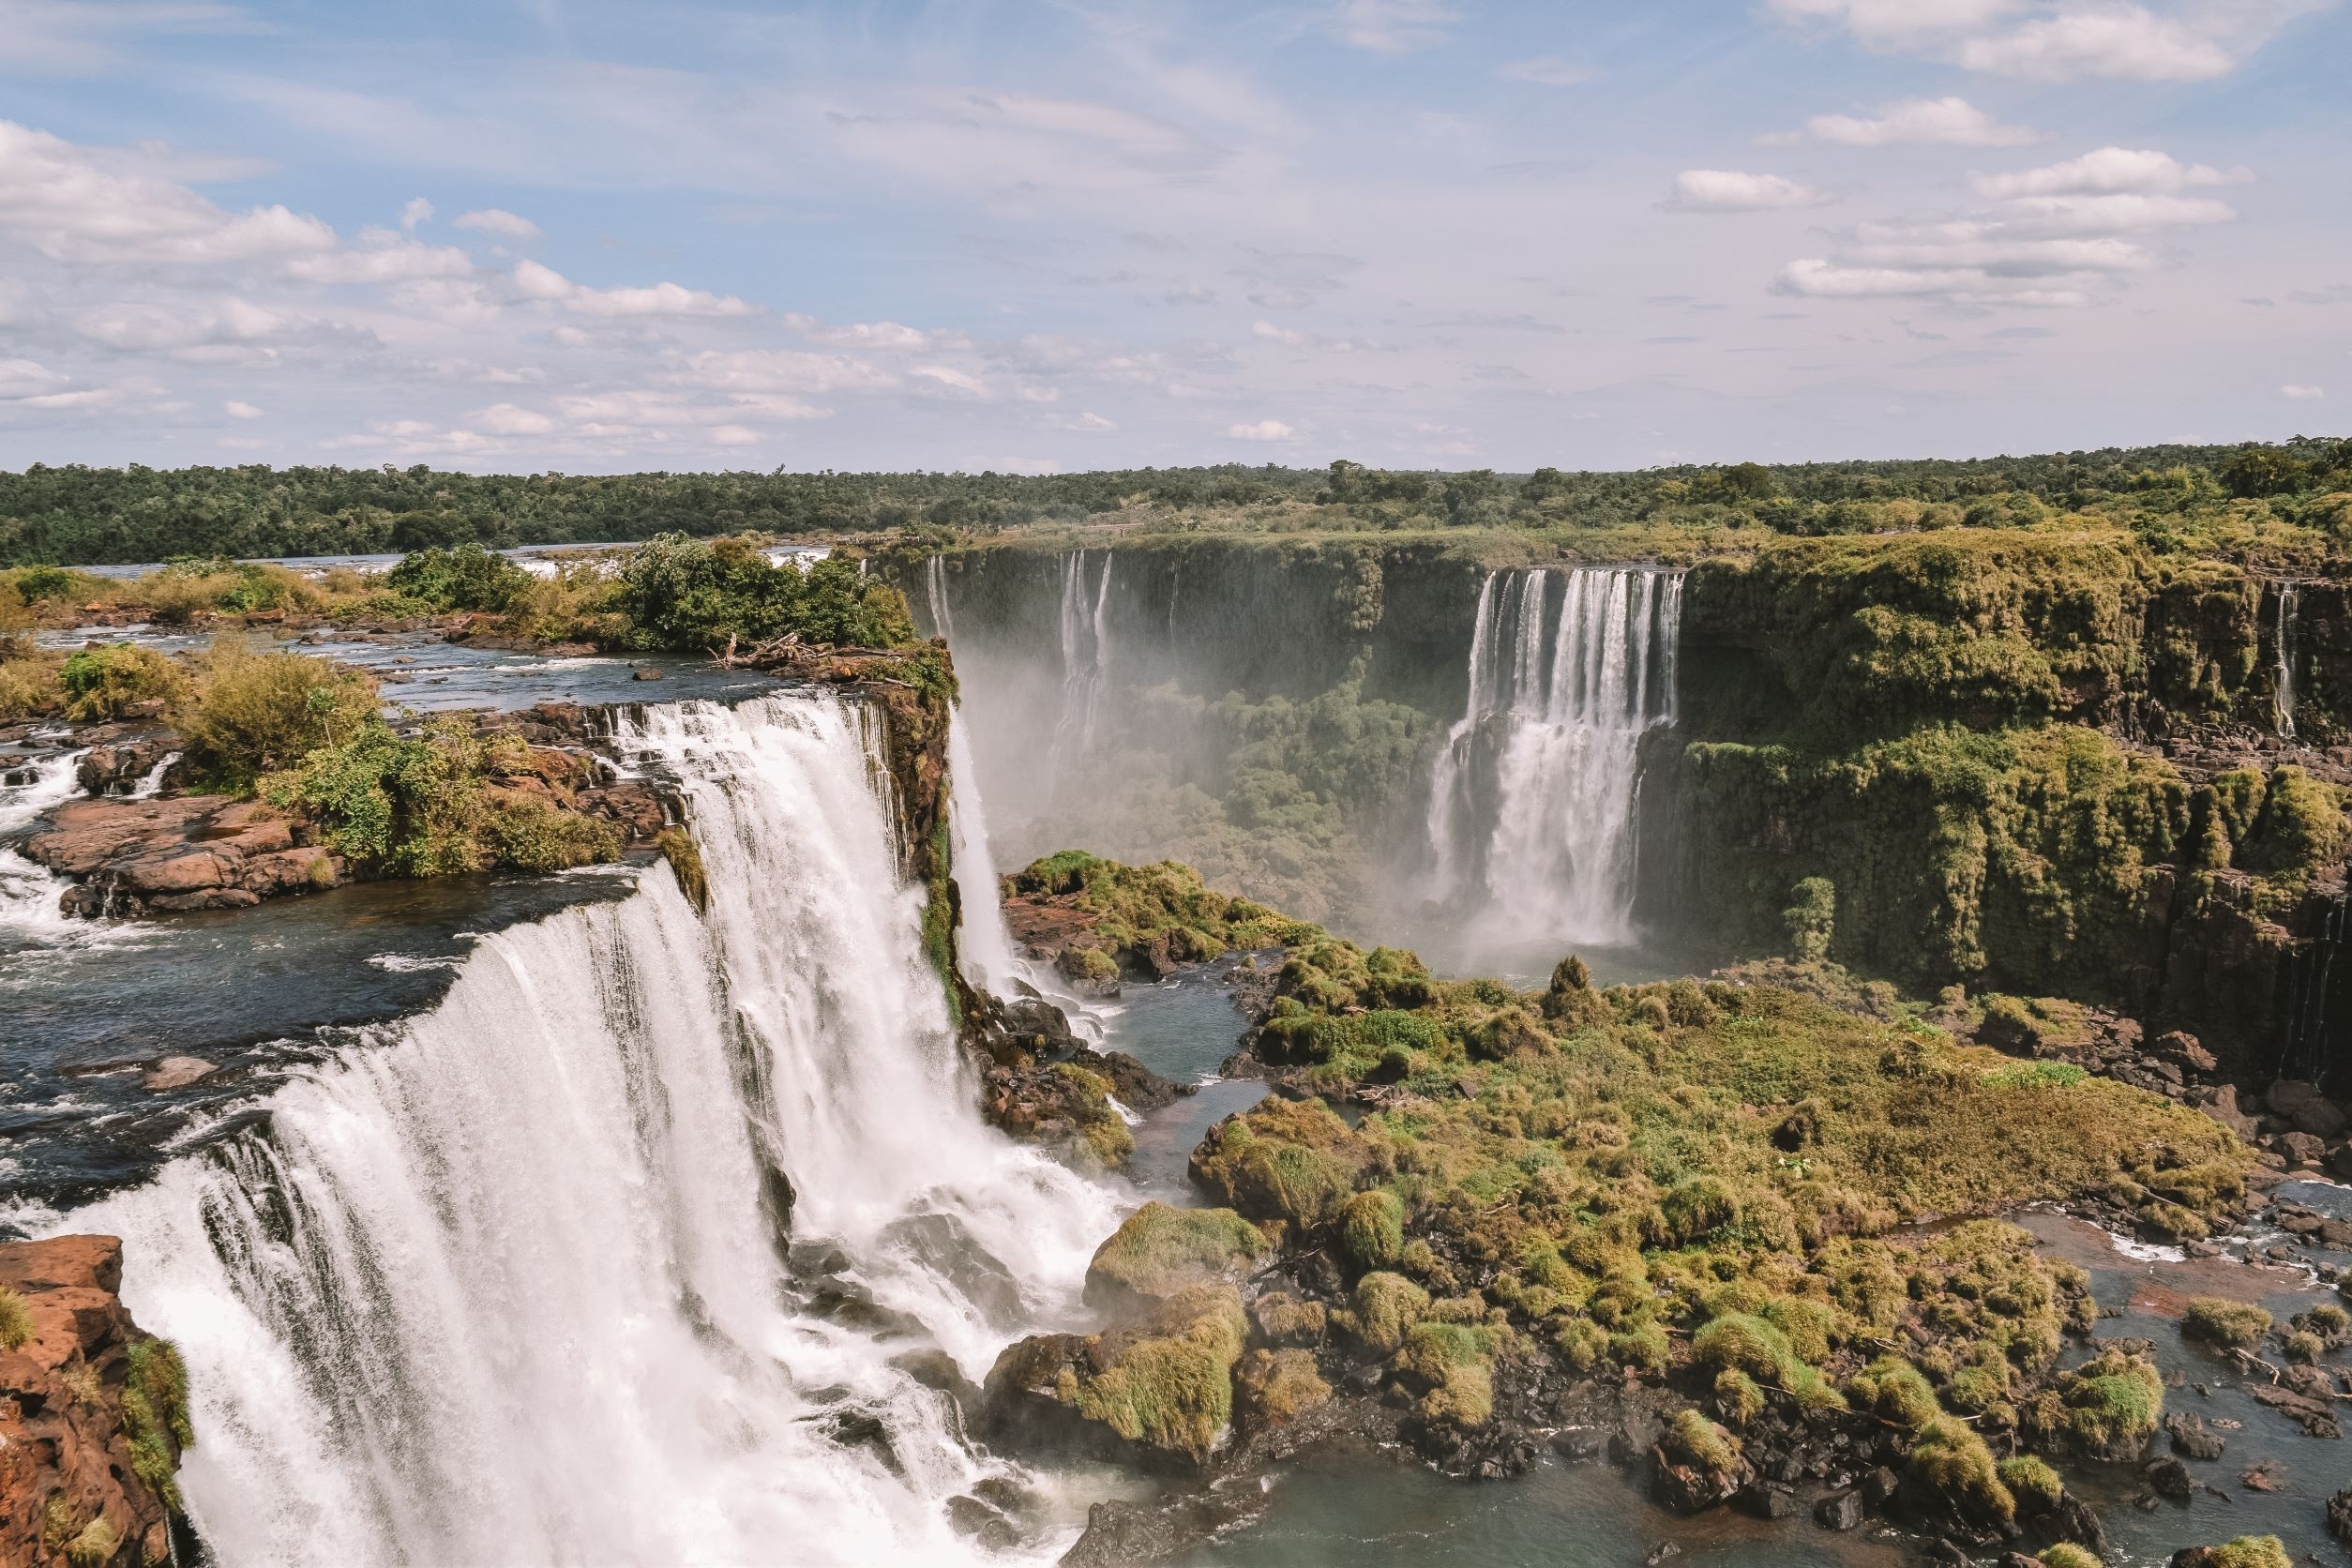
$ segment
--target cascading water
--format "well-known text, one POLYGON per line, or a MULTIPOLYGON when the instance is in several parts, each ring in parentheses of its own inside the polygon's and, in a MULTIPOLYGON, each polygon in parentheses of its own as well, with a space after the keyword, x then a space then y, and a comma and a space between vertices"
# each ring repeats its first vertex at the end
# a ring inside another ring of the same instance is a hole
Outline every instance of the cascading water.
POLYGON ((1094 742, 1099 703, 1106 681, 1110 656, 1107 612, 1114 552, 1106 550, 1090 604, 1086 584, 1086 552, 1081 550, 1063 557, 1059 621, 1060 652, 1063 675, 1062 703, 1052 743, 1051 776, 1057 792, 1071 757, 1090 751, 1094 742))
POLYGON ((2290 740, 2296 739, 2294 717, 2296 704, 2292 654, 2293 632, 2297 614, 2297 584, 2289 581, 2279 586, 2275 630, 2275 678, 2273 701, 2275 728, 2280 737, 2290 740))
POLYGON ((963 1443, 950 1404, 893 1361, 935 1344, 975 1378, 1008 1337, 1073 1320, 1086 1258, 1117 1218, 1108 1193, 984 1128, 920 936, 920 892, 903 885, 857 715, 828 694, 652 709, 620 746, 685 791, 709 880, 709 909, 698 917, 665 867, 649 870, 637 894, 484 938, 440 1007, 271 1094, 266 1125, 172 1163, 156 1182, 71 1214, 66 1228, 124 1236, 128 1306, 187 1354, 198 1437, 180 1477, 192 1516, 224 1563, 938 1562, 980 1555, 948 1525, 946 1500, 1009 1469, 963 1443))
POLYGON ((949 735, 951 844, 961 914, 958 947, 966 980, 976 988, 1008 996, 1019 972, 1005 918, 989 841, 985 808, 966 724, 958 712, 949 735))
MULTIPOLYGON (((0 847, 0 952, 20 944, 61 939, 74 925, 60 912, 60 899, 68 883, 9 848, 0 847)), ((83 752, 76 750, 40 759, 27 766, 24 781, 0 788, 0 836, 28 827, 38 816, 70 799, 78 791, 77 771, 83 752)))
POLYGON ((954 641, 953 620, 946 584, 943 556, 933 554, 927 559, 925 569, 926 596, 932 626, 933 635, 954 641))
POLYGON ((1470 656, 1469 702, 1436 761, 1428 817, 1436 896, 1440 901, 1528 935, 1571 943, 1621 944, 1632 941, 1640 745, 1648 731, 1673 720, 1681 586, 1680 574, 1646 568, 1579 568, 1490 575, 1481 590, 1470 656))

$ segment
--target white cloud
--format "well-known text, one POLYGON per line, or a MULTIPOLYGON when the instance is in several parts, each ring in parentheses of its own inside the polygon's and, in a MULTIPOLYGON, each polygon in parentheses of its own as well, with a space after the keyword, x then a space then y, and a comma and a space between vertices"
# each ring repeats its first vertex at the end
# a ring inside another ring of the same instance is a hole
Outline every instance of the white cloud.
POLYGON ((752 445, 763 439, 761 432, 743 425, 731 423, 717 426, 710 432, 713 444, 722 446, 737 446, 752 445))
POLYGON ((1442 42, 1450 27, 1460 19, 1460 12, 1440 0, 1344 0, 1327 16, 1326 26, 1334 38, 1351 47, 1380 53, 1406 53, 1442 42))
POLYGON ((547 415, 508 402, 501 402, 468 415, 468 419, 493 434, 507 435, 532 435, 550 432, 557 428, 556 422, 547 415))
POLYGON ((1498 68, 1496 75, 1507 80, 1553 86, 1568 86, 1583 84, 1593 81, 1598 73, 1593 68, 1560 55, 1546 54, 1513 61, 1498 68))
POLYGON ((799 313, 787 313, 783 322, 810 340, 864 352, 925 353, 968 350, 972 346, 970 335, 959 330, 934 330, 918 328, 889 321, 831 324, 815 317, 799 313))
POLYGON ((0 359, 0 400, 18 400, 53 391, 65 385, 69 378, 28 358, 0 359))
POLYGON ((2291 400, 2316 400, 2325 398, 2325 389, 2317 385, 2289 384, 2279 388, 2281 396, 2291 400))
POLYGON ((189 188, 153 172, 154 154, 100 152, 11 122, 0 121, 0 229, 57 262, 195 264, 291 256, 334 249, 337 234, 323 221, 274 204, 236 214, 226 212, 189 188))
POLYGON ((1291 426, 1274 419, 1266 419, 1253 423, 1238 423, 1229 427, 1227 434, 1233 439, 1261 443, 1280 443, 1295 439, 1297 433, 1291 426))
POLYGON ((403 231, 412 234, 422 223, 431 219, 434 213, 433 204, 428 200, 420 197, 411 199, 403 205, 400 225, 403 231))
POLYGON ((1307 334, 1294 329, 1285 328, 1261 319, 1253 323, 1252 333, 1257 338, 1295 347, 1306 345, 1310 340, 1307 334))
POLYGON ((222 404, 224 412, 232 417, 243 420, 249 420, 264 417, 264 411, 252 403, 236 400, 229 400, 222 404))
POLYGON ((1689 170, 1677 174, 1671 206, 1680 210, 1726 212, 1781 209, 1818 205, 1833 200, 1830 195, 1783 176, 1716 170, 1689 170))
POLYGON ((2248 171, 2225 173, 2206 165, 2184 165, 2164 152, 2107 146, 2061 163, 2003 174, 1971 176, 1971 186, 1981 195, 1997 198, 2127 193, 2165 193, 2190 187, 2208 187, 2239 183, 2253 177, 2248 171))
POLYGON ((1984 72, 2042 81, 2065 81, 2087 77, 2151 82, 2205 81, 2229 73, 2294 18, 2326 8, 2333 0, 2175 0, 2161 9, 2131 0, 1770 0, 1769 9, 1787 22, 1839 28, 1874 52, 1915 53, 1984 72))
POLYGON ((527 241, 540 237, 543 232, 536 224, 513 213, 498 208, 486 208, 466 212, 452 221, 454 227, 490 234, 516 241, 527 241))
POLYGON ((1097 414, 1086 411, 1063 428, 1082 431, 1113 431, 1120 428, 1116 423, 1097 414))
POLYGON ((675 316, 719 317, 751 315, 759 309, 737 297, 693 290, 667 281, 649 286, 599 288, 580 284, 537 263, 526 259, 518 262, 510 276, 517 293, 526 300, 559 303, 580 314, 601 317, 675 316))
POLYGON ((386 235, 369 246, 294 256, 283 264, 287 276, 305 281, 327 283, 387 283, 466 276, 474 270, 473 262, 463 251, 450 247, 437 247, 386 235))
POLYGON ((1807 121, 1806 132, 1816 140, 1842 145, 1875 146, 1907 143, 1983 146, 2020 145, 2036 140, 2038 133, 2025 127, 2005 126, 1959 97, 1903 100, 1884 106, 1868 117, 1817 114, 1807 121))
POLYGON ((681 383, 734 394, 766 394, 820 395, 841 391, 882 391, 898 385, 897 378, 854 356, 786 350, 746 349, 742 350, 704 350, 689 355, 673 378, 681 383))

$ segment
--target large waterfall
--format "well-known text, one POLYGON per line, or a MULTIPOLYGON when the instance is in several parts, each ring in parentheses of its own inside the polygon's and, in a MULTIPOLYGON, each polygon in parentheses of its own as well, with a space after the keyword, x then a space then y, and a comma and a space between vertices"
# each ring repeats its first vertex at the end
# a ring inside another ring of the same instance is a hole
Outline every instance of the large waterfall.
POLYGON ((577 909, 482 940, 441 1006, 274 1092, 264 1125, 173 1162, 156 1182, 70 1215, 68 1228, 125 1237, 128 1306, 187 1353, 199 1438, 181 1476, 190 1513, 223 1561, 237 1564, 931 1562, 981 1555, 948 1524, 947 1500, 1010 1469, 962 1441, 951 1403, 900 1365, 942 1349, 974 1378, 1011 1336, 1074 1319, 1085 1259, 1117 1217, 1108 1193, 984 1128, 919 937, 920 895, 902 882, 859 713, 826 694, 651 709, 621 746, 685 791, 709 877, 708 910, 700 915, 658 866, 632 898, 577 909))
POLYGON ((1434 771, 1428 814, 1435 897, 1471 918, 1530 938, 1566 943, 1621 944, 1632 941, 1640 743, 1650 730, 1673 719, 1681 582, 1679 573, 1619 566, 1491 574, 1481 590, 1470 663, 1470 694, 1464 716, 1451 730, 1434 771))
POLYGON ((1062 706, 1053 737, 1051 761, 1052 794, 1058 792, 1072 756, 1084 757, 1094 745, 1099 707, 1111 657, 1107 615, 1114 552, 1105 550, 1099 574, 1090 594, 1087 583, 1087 551, 1077 551, 1063 558, 1058 626, 1063 683, 1062 706))

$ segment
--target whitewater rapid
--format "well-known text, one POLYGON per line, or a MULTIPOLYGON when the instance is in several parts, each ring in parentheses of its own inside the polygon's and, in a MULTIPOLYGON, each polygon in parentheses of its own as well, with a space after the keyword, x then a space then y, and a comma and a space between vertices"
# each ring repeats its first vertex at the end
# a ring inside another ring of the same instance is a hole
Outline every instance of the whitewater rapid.
POLYGON ((438 1007, 271 1093, 266 1125, 171 1164, 155 1183, 70 1214, 60 1229, 112 1231, 127 1243, 126 1302, 144 1327, 177 1340, 189 1363, 197 1432, 180 1478, 192 1518, 224 1564, 928 1563, 982 1557, 947 1521, 946 1502, 988 1479, 1028 1480, 963 1441, 952 1405, 897 1363, 942 1349, 972 1379, 1017 1334, 1077 1323, 1084 1263, 1120 1214, 1111 1193, 985 1128, 920 938, 920 894, 902 881, 860 710, 822 694, 650 709, 618 742, 630 762, 675 781, 687 799, 711 892, 700 915, 658 865, 629 899, 579 908, 483 939, 438 1007))

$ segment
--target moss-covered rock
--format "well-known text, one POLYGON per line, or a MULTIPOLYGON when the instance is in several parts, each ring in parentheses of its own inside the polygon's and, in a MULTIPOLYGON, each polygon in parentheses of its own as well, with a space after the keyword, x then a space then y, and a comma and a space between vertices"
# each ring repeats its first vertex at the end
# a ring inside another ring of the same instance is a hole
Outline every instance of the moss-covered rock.
POLYGON ((1238 1285, 1270 1248, 1263 1232, 1229 1210, 1180 1209, 1154 1199, 1137 1211, 1098 1248, 1088 1268, 1085 1290, 1090 1304, 1117 1306, 1138 1300, 1162 1301, 1198 1285, 1238 1285))

